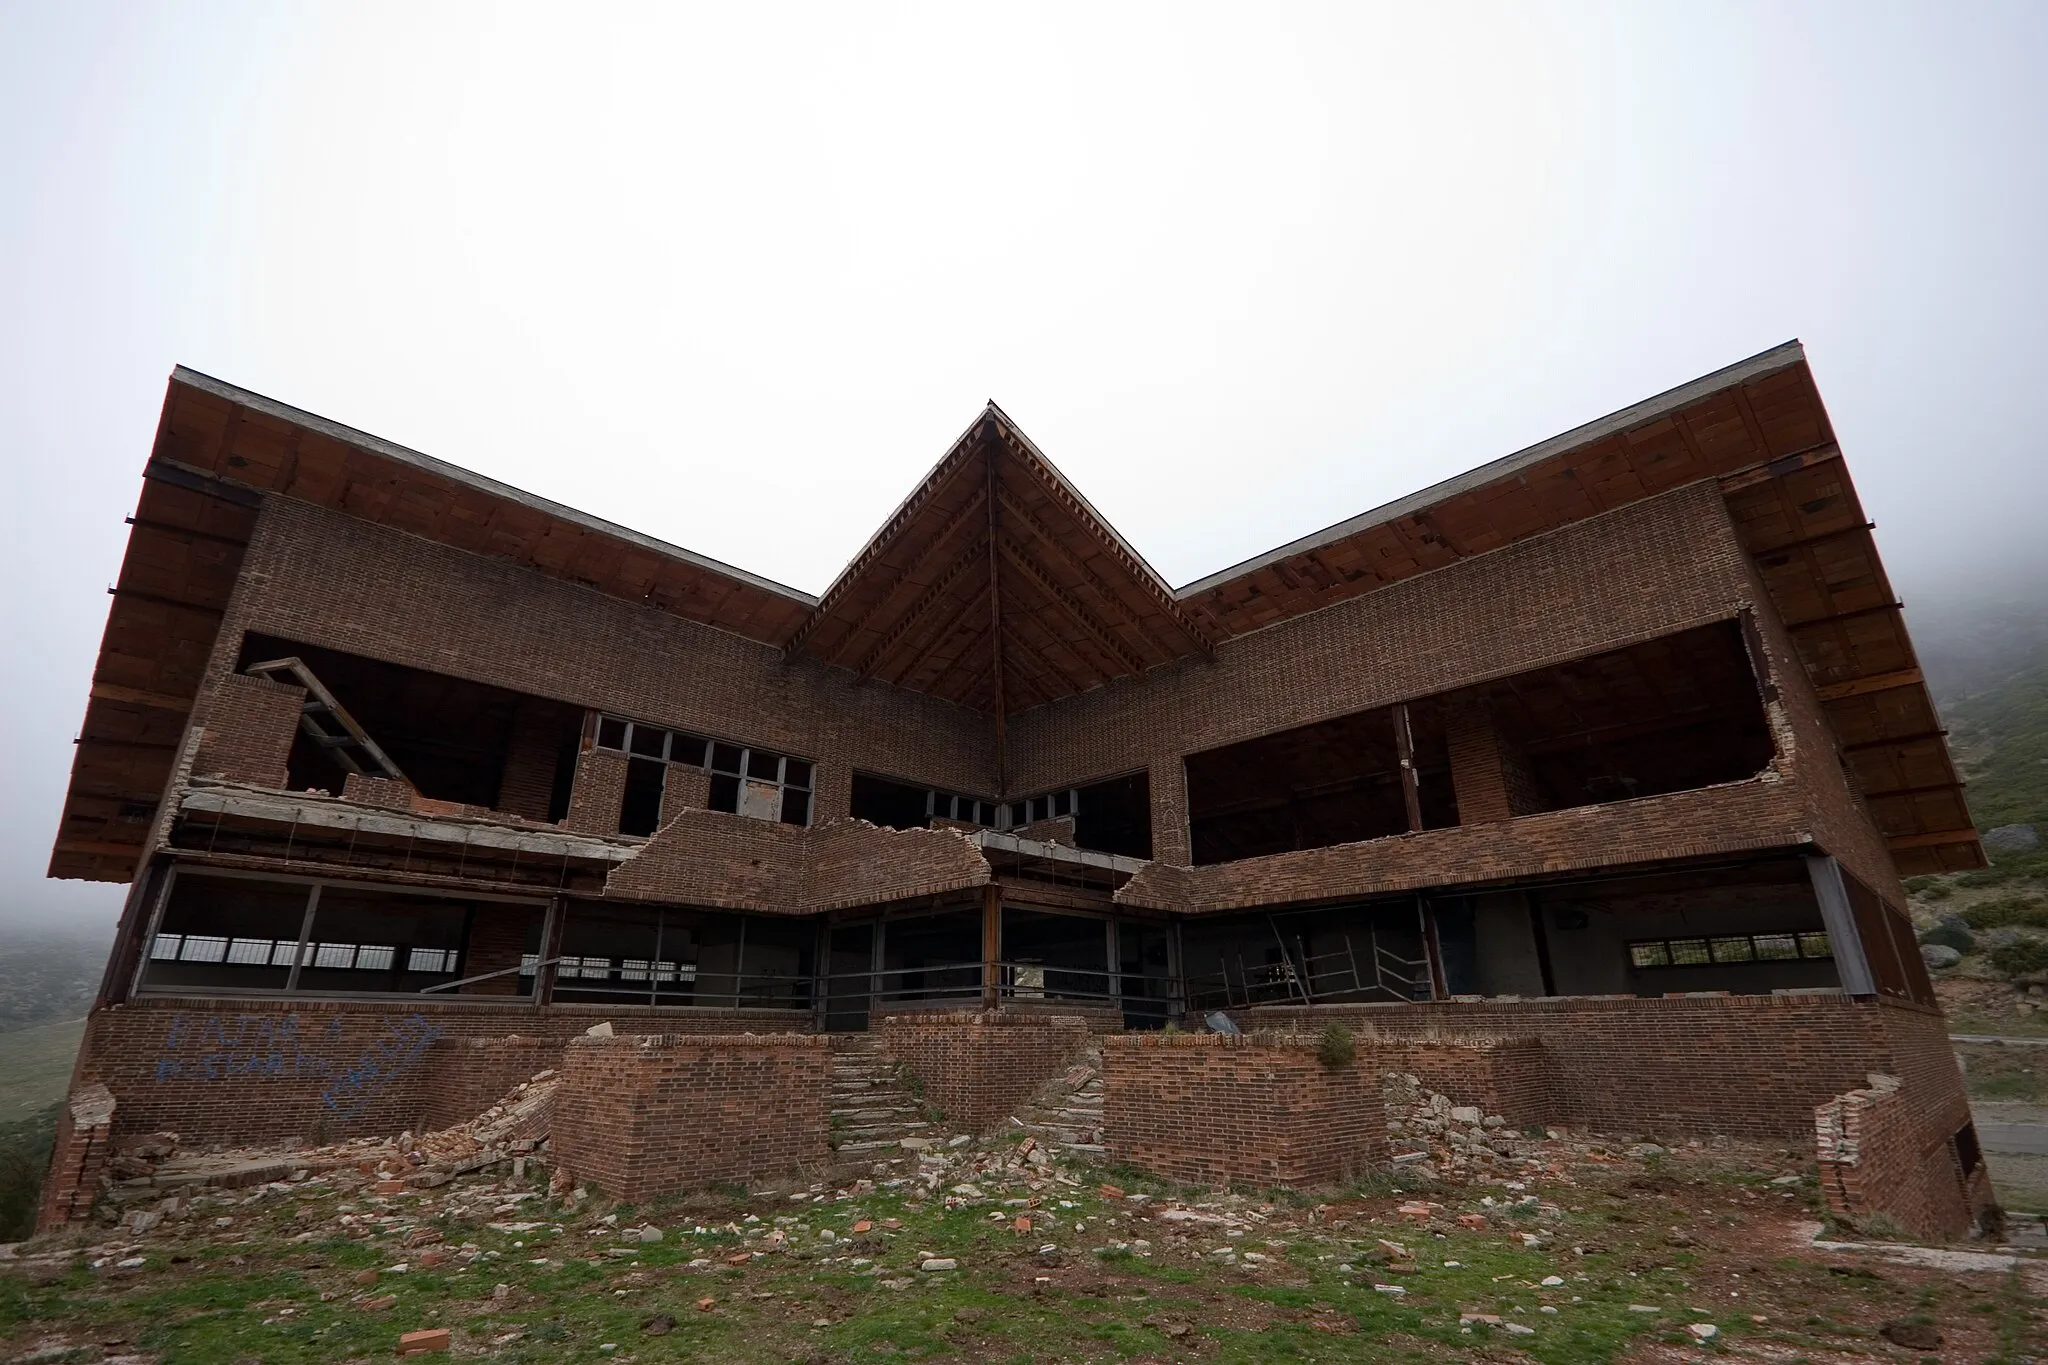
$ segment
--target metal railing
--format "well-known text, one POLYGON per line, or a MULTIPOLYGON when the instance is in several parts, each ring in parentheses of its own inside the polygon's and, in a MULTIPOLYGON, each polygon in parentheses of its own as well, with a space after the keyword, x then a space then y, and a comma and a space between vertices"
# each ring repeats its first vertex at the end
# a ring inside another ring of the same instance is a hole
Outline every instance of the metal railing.
POLYGON ((1428 960, 1407 958, 1379 942, 1376 930, 1370 930, 1363 945, 1346 932, 1340 950, 1311 956, 1298 936, 1292 948, 1281 940, 1281 962, 1246 963, 1241 950, 1223 960, 1221 972, 1188 978, 1187 1008, 1195 1012, 1282 1003, 1309 1004, 1364 1000, 1410 1001, 1431 998, 1428 960))

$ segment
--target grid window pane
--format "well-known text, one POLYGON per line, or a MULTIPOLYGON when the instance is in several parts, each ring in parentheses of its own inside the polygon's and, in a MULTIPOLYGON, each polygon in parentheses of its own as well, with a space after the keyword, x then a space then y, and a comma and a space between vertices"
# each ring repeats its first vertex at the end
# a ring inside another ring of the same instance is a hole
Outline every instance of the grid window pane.
POLYGON ((319 968, 348 968, 353 966, 355 961, 356 946, 351 944, 338 944, 322 943, 315 946, 312 965, 319 968))
POLYGON ((1672 965, 1678 966, 1689 965, 1708 965, 1712 959, 1705 939, 1682 939, 1670 941, 1668 945, 1672 965))
POLYGON ((177 934, 157 934, 152 942, 150 956, 152 960, 173 961, 178 960, 182 943, 182 936, 177 934))
POLYGON ((297 941, 278 941, 273 946, 271 965, 289 967, 293 962, 298 946, 297 941))
POLYGON ((1769 961, 1796 959, 1800 956, 1796 934, 1769 934, 1756 936, 1754 940, 1757 959, 1769 961))
POLYGON ((811 763, 796 759, 786 759, 784 782, 789 787, 808 789, 811 785, 811 763))
POLYGON ((746 775, 753 778, 769 781, 778 781, 780 776, 781 759, 779 755, 758 750, 749 750, 746 775))
POLYGON ((275 944, 272 940, 243 939, 237 938, 230 941, 225 960, 230 964, 243 965, 269 965, 275 944))
POLYGON ((670 737, 669 761, 702 768, 705 764, 706 739, 696 736, 672 733, 670 737))
POLYGON ((667 732, 659 728, 635 723, 631 728, 629 753, 659 759, 665 757, 667 732))
POLYGON ((737 775, 741 772, 741 767, 744 751, 738 746, 714 742, 711 746, 711 767, 716 772, 737 775))
POLYGON ((1798 936, 1800 954, 1803 958, 1816 959, 1827 959, 1833 956, 1826 932, 1805 932, 1798 936))
POLYGON ((1659 942, 1642 942, 1629 945, 1632 966, 1639 968, 1663 967, 1671 965, 1666 943, 1659 942))
POLYGON ((615 750, 625 749, 628 724, 622 720, 610 717, 600 717, 597 743, 599 747, 615 750))
POLYGON ((532 953, 522 954, 519 976, 536 976, 540 959, 538 954, 532 953))
POLYGON ((415 947, 408 950, 407 970, 415 972, 444 973, 453 972, 456 956, 455 951, 450 949, 422 948, 415 947))
POLYGON ((1745 962, 1754 960, 1754 949, 1749 936, 1744 935, 1717 937, 1710 942, 1713 960, 1718 963, 1745 962))
POLYGON ((189 962, 218 963, 224 959, 229 940, 224 937, 196 935, 187 935, 184 940, 180 959, 189 962))
POLYGON ((372 945, 363 945, 357 948, 355 965, 358 969, 373 970, 388 970, 395 962, 396 950, 394 946, 372 945))

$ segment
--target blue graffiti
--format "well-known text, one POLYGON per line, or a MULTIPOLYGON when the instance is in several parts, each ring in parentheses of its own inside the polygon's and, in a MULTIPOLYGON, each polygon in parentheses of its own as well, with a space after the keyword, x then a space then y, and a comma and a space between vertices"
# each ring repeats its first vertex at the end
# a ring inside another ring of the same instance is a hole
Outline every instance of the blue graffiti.
MULTIPOLYGON (((343 1067, 321 1053, 304 1051, 297 1015, 189 1016, 181 1012, 172 1017, 162 1054, 153 1065, 155 1082, 187 1081, 312 1079, 322 1081, 321 1104, 344 1119, 361 1116, 376 1098, 417 1066, 429 1047, 447 1034, 443 1029, 416 1012, 390 1024, 362 1055, 343 1067)), ((344 1031, 340 1017, 329 1018, 323 1043, 338 1040, 344 1031)))
POLYGON ((321 1095, 323 1104, 343 1118, 354 1118, 364 1113, 375 1098, 416 1066, 431 1044, 446 1035, 443 1029, 416 1013, 391 1025, 364 1055, 332 1077, 321 1095))

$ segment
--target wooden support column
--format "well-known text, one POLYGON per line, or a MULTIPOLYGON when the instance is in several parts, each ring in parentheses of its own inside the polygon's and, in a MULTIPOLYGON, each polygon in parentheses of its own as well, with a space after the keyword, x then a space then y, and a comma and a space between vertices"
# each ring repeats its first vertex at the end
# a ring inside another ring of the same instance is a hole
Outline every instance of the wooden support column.
POLYGON ((1404 702, 1393 707, 1393 721, 1399 766, 1399 778, 1409 832, 1419 832, 1424 828, 1419 798, 1418 777, 1415 766, 1411 717, 1407 706, 1404 702))
POLYGON ((1417 902, 1425 953, 1427 959, 1433 998, 1441 1000, 1449 996, 1438 929, 1433 907, 1427 896, 1418 895, 1417 902))
POLYGON ((983 1007, 991 1011, 999 1008, 1000 1000, 1002 894, 1000 886, 992 881, 983 887, 982 917, 983 1007))
POLYGON ((551 1004, 558 973, 557 962, 565 935, 566 899, 560 896, 550 898, 544 918, 539 955, 540 964, 536 970, 533 999, 536 1005, 551 1004))

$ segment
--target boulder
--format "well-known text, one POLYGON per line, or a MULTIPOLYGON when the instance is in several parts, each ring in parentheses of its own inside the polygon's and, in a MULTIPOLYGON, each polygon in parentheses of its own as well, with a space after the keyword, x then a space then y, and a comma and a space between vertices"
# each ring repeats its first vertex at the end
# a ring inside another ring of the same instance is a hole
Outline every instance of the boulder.
POLYGON ((2040 847, 2041 839, 2038 828, 2031 824, 2014 824, 1994 828, 1982 833, 1982 843, 1987 850, 2011 853, 2028 852, 2040 847))
POLYGON ((1952 947, 1942 944, 1929 943, 1921 945, 1920 952, 1928 968, 1938 970, 1953 967, 1961 961, 1962 954, 1952 947))

